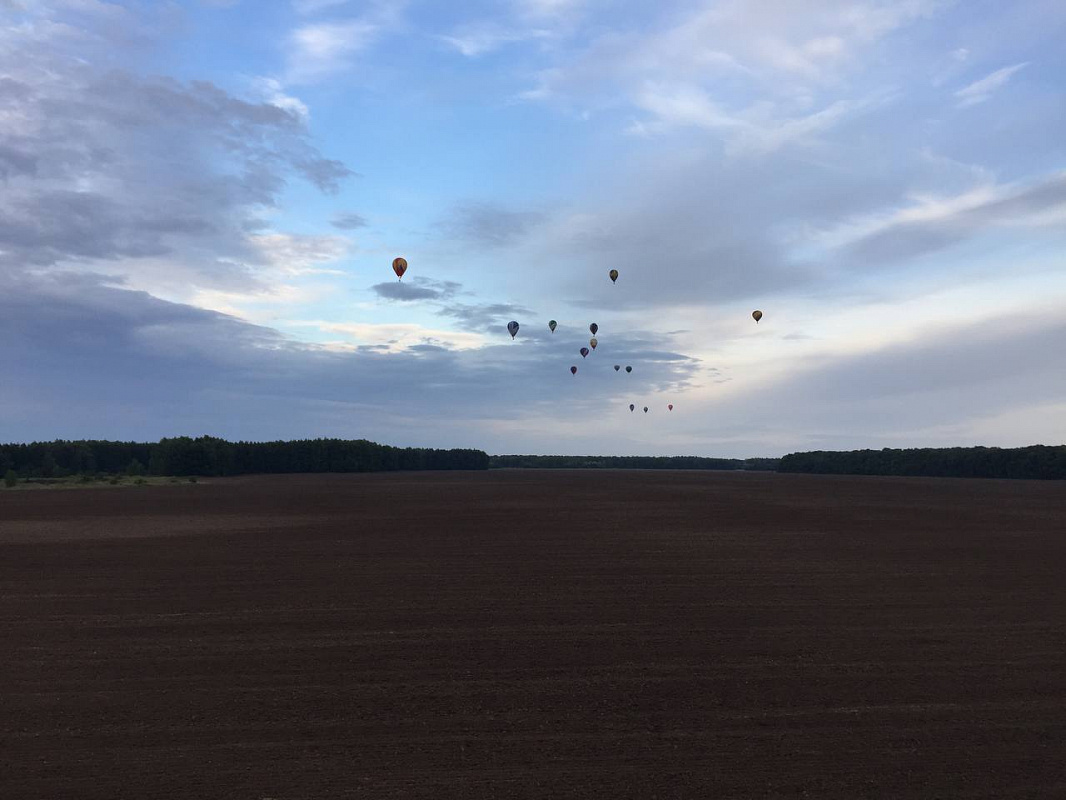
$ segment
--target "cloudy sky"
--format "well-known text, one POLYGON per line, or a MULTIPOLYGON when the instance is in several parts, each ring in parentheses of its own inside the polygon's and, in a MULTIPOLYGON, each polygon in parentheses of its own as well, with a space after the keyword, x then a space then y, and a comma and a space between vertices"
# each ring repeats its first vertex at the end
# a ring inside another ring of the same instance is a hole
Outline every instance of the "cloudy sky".
POLYGON ((181 433, 235 438, 360 437, 397 445, 474 446, 496 453, 775 455, 802 449, 1066 442, 1066 5, 1059 0, 480 0, 216 0, 112 3, 99 0, 0 0, 0 441, 64 438, 152 439, 181 433), (578 355, 595 320, 600 347, 586 359, 578 355), (411 264, 401 284, 389 267, 398 254, 411 264), (511 318, 522 324, 515 342, 504 329, 511 318))

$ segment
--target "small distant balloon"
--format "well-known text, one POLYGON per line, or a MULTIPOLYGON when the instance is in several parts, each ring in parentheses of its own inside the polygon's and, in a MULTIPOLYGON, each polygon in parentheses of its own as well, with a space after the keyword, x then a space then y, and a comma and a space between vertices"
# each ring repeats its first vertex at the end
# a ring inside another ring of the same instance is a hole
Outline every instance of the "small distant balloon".
POLYGON ((508 323, 507 328, 513 339, 514 339, 520 327, 518 321, 512 321, 508 323))
POLYGON ((589 353, 590 352, 588 348, 584 347, 580 348, 580 353, 584 359, 589 353))
POLYGON ((611 269, 609 272, 609 276, 612 282, 612 283, 616 282, 619 276, 619 273, 617 269, 611 269))
POLYGON ((598 342, 598 340, 594 337, 592 338, 591 338, 589 343, 591 348, 594 350, 596 349, 598 342))
POLYGON ((626 365, 625 370, 627 373, 631 373, 633 368, 631 366, 627 366, 626 365))
POLYGON ((668 404, 668 410, 671 411, 673 410, 673 404, 668 404))
POLYGON ((618 371, 621 369, 620 365, 616 364, 614 366, 614 370, 617 371, 618 371))
POLYGON ((752 316, 757 323, 760 321, 763 316, 763 312, 760 310, 756 310, 752 312, 752 316))
POLYGON ((578 370, 577 366, 571 366, 570 369, 572 375, 576 375, 576 374, 578 370))
POLYGON ((630 404, 629 407, 629 408, 632 413, 635 409, 635 405, 634 404, 630 404))
POLYGON ((548 322, 548 327, 553 334, 557 326, 557 322, 553 319, 548 322))
POLYGON ((648 413, 648 409, 649 410, 647 406, 643 407, 644 414, 648 413))
POLYGON ((396 257, 392 263, 392 267, 399 280, 400 278, 401 280, 408 266, 406 259, 402 257, 396 257))
POLYGON ((599 327, 596 323, 591 323, 589 327, 591 333, 595 336, 598 331, 599 327))

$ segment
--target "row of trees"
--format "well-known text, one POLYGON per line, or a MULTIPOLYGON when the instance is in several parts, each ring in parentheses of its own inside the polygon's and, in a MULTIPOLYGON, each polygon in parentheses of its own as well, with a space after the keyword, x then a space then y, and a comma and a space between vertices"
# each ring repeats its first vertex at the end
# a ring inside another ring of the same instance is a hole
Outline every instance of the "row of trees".
POLYGON ((201 476, 218 476, 260 473, 333 472, 362 472, 400 470, 483 470, 489 467, 489 456, 482 451, 466 449, 442 450, 419 448, 398 448, 362 440, 325 439, 266 442, 234 442, 205 436, 193 439, 189 437, 164 438, 157 443, 90 441, 58 441, 0 445, 0 475, 10 471, 22 477, 55 478, 76 474, 108 473, 201 476))
POLYGON ((0 445, 0 477, 59 478, 75 474, 101 474, 215 476, 262 473, 365 472, 403 470, 482 470, 490 468, 668 469, 707 470, 759 470, 798 473, 1048 479, 1066 479, 1066 446, 1037 446, 1009 449, 994 448, 900 449, 798 452, 779 458, 728 459, 695 457, 583 456, 488 455, 482 451, 469 449, 440 450, 420 448, 398 448, 362 440, 323 439, 267 442, 233 442, 208 436, 165 438, 156 443, 96 441, 60 441, 0 445))
POLYGON ((490 468, 599 469, 673 469, 696 470, 763 470, 772 471, 777 468, 777 459, 758 458, 748 459, 733 459, 686 456, 653 457, 633 456, 547 456, 525 455, 500 455, 490 457, 490 468))
POLYGON ((1035 479, 1066 479, 1066 446, 1037 446, 1010 449, 981 447, 936 449, 930 448, 845 451, 816 451, 790 454, 782 457, 778 468, 779 472, 835 474, 1035 479))

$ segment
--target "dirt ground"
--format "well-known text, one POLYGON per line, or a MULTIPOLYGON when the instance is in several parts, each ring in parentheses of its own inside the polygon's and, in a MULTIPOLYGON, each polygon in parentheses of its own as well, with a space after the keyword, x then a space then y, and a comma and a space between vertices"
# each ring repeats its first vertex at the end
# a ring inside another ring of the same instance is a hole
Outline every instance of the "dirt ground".
POLYGON ((1059 483, 684 472, 495 471, 491 472, 245 477, 187 485, 52 492, 0 492, 0 797, 6 800, 431 798, 1066 798, 1066 485, 1059 483))

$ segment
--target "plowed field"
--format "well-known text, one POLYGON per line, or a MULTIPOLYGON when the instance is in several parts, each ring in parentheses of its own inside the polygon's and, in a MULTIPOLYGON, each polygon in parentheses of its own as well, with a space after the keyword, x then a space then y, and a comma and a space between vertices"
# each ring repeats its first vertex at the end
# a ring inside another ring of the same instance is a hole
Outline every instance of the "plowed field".
POLYGON ((66 491, 0 491, 0 797, 5 800, 434 798, 1066 798, 1066 486, 1055 483, 683 472, 498 471, 481 473, 262 476, 168 486, 66 491))

